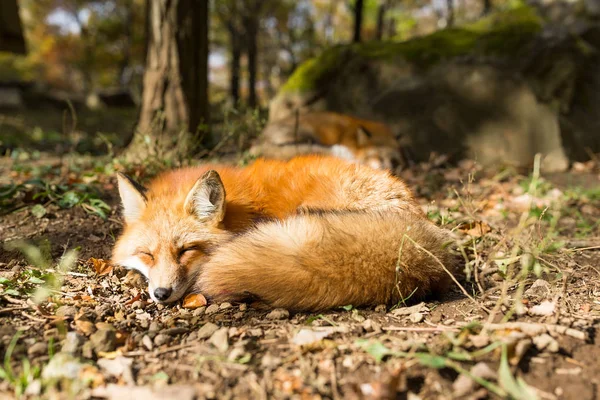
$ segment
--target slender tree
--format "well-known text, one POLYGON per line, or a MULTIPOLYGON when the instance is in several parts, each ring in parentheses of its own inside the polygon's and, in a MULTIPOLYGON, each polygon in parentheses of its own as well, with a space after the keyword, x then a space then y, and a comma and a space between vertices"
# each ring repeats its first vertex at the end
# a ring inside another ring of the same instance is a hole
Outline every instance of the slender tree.
POLYGON ((447 8, 446 27, 450 27, 454 26, 455 19, 455 15, 454 4, 453 0, 446 0, 447 4, 447 8))
POLYGON ((376 40, 382 40, 383 36, 385 19, 385 15, 389 4, 388 0, 380 0, 380 2, 378 6, 377 18, 376 33, 376 40))
POLYGON ((222 0, 215 3, 215 8, 216 14, 220 22, 227 32, 231 54, 230 63, 230 72, 229 77, 230 81, 229 88, 231 101, 236 106, 240 103, 240 98, 241 60, 244 48, 244 29, 241 20, 241 11, 237 0, 222 0))
POLYGON ((141 158, 153 153, 158 155, 182 157, 194 154, 203 143, 205 136, 200 124, 207 124, 209 119, 208 86, 208 0, 153 0, 149 2, 149 25, 146 66, 141 110, 137 128, 127 150, 129 158, 141 158))
POLYGON ((353 42, 361 42, 361 34, 363 15, 364 4, 364 0, 356 0, 354 6, 354 27, 353 42))

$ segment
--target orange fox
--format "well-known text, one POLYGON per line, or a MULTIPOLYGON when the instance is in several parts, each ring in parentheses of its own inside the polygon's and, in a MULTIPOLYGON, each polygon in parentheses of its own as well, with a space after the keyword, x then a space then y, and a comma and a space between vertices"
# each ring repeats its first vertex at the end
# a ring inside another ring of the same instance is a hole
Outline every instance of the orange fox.
POLYGON ((336 158, 312 155, 294 158, 287 162, 261 159, 246 168, 209 165, 166 172, 153 180, 147 190, 124 175, 117 176, 125 221, 124 231, 113 249, 113 263, 138 270, 148 278, 150 295, 153 300, 164 303, 174 302, 191 290, 218 301, 259 301, 273 307, 282 307, 292 310, 318 310, 351 304, 357 306, 395 303, 411 295, 418 297, 444 291, 452 280, 448 273, 456 271, 457 261, 445 246, 450 239, 449 233, 437 227, 427 219, 405 184, 388 172, 345 162, 336 158))
POLYGON ((269 123, 263 131, 257 142, 251 149, 251 154, 271 158, 285 160, 297 155, 314 153, 331 155, 370 166, 376 169, 394 169, 405 164, 404 159, 394 135, 388 126, 382 123, 355 118, 350 116, 331 112, 310 112, 289 117, 269 123))

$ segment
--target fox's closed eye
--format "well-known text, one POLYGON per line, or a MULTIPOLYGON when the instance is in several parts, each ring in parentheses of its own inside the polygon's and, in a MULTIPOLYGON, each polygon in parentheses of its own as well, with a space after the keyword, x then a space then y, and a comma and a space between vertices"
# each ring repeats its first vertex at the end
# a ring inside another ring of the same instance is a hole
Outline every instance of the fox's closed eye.
POLYGON ((201 246, 189 246, 191 247, 186 247, 179 250, 179 255, 180 257, 187 253, 194 252, 192 251, 197 251, 201 250, 200 247, 201 246))
POLYGON ((141 249, 137 249, 134 254, 140 256, 144 256, 150 258, 150 260, 154 261, 154 256, 147 250, 141 249))

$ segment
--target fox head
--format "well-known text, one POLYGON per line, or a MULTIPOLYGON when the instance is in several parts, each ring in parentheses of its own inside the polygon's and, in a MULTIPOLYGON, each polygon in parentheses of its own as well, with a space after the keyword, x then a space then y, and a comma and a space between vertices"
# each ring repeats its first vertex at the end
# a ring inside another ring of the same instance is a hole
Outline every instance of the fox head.
POLYGON ((358 126, 355 139, 356 147, 354 148, 339 144, 333 145, 330 152, 334 156, 368 166, 375 169, 385 169, 393 171, 400 166, 404 166, 404 159, 394 139, 394 143, 376 143, 376 138, 374 139, 373 134, 363 126, 358 126))
POLYGON ((169 303, 180 299, 194 283, 200 271, 201 266, 206 262, 212 249, 220 242, 227 239, 230 234, 224 229, 223 220, 225 213, 225 189, 218 173, 214 169, 204 173, 191 187, 184 182, 166 177, 161 181, 173 180, 165 185, 151 185, 149 190, 141 186, 125 175, 118 174, 118 186, 123 208, 125 227, 113 250, 113 262, 124 267, 137 270, 148 278, 148 288, 150 296, 153 300, 162 303, 169 303))

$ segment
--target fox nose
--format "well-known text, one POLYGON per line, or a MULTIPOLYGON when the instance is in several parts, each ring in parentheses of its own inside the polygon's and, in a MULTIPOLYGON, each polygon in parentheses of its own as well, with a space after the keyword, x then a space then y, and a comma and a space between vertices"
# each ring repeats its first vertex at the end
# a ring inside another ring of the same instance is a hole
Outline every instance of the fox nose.
POLYGON ((167 300, 170 296, 172 292, 172 289, 163 287, 160 287, 154 290, 154 296, 155 296, 157 300, 162 301, 167 300))

